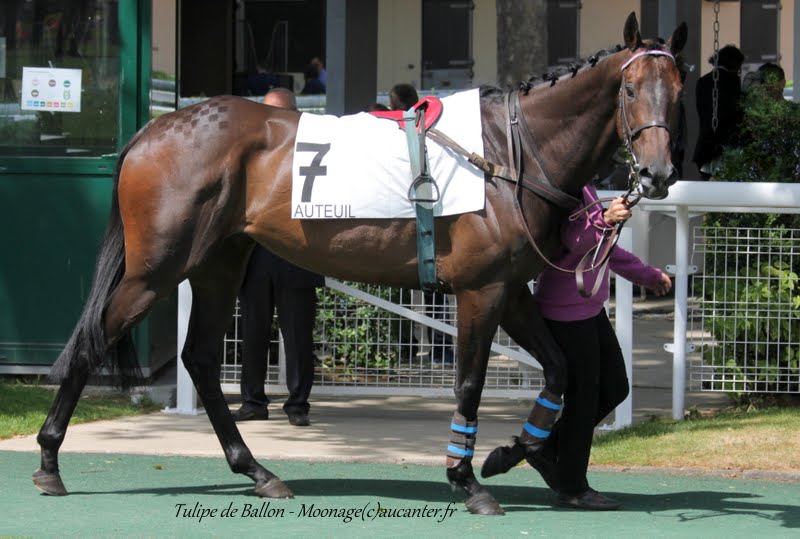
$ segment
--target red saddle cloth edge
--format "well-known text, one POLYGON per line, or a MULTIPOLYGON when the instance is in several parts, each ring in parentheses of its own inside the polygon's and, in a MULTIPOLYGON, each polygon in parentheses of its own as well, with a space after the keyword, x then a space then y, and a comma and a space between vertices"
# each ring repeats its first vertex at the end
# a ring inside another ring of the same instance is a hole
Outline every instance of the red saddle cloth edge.
MULTIPOLYGON (((426 113, 425 117, 426 129, 432 127, 441 115, 443 107, 441 100, 434 96, 426 96, 417 102, 414 106, 415 111, 424 106, 426 113)), ((369 113, 375 116, 392 120, 398 122, 401 129, 405 129, 405 124, 403 117, 405 111, 399 110, 393 110, 389 111, 374 111, 369 113)))

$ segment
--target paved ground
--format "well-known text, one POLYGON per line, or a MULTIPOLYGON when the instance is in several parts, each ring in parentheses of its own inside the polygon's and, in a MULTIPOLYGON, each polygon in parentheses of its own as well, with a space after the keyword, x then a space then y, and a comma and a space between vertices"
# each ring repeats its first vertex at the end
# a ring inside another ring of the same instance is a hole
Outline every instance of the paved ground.
POLYGON ((109 454, 63 454, 61 472, 72 495, 58 498, 41 495, 31 485, 28 474, 36 457, 28 453, 0 451, 0 468, 4 477, 0 535, 54 537, 228 537, 237 536, 318 537, 515 537, 536 536, 591 537, 797 537, 800 530, 800 501, 796 484, 711 477, 687 477, 652 473, 644 474, 591 472, 590 481, 598 488, 624 502, 623 510, 611 513, 584 512, 553 508, 553 495, 533 472, 521 468, 485 482, 507 513, 502 517, 476 517, 465 512, 462 496, 449 490, 439 466, 331 463, 325 464, 264 460, 264 464, 284 478, 296 495, 295 499, 262 501, 252 494, 252 485, 247 479, 231 474, 221 459, 109 454))
MULTIPOLYGON (((230 473, 207 417, 158 414, 72 426, 62 447, 61 470, 71 496, 57 499, 39 495, 28 479, 39 463, 35 435, 0 441, 0 476, 5 477, 0 504, 0 535, 73 536, 219 536, 245 532, 295 537, 315 535, 338 536, 465 536, 549 535, 584 536, 796 536, 800 523, 800 497, 796 483, 750 481, 739 478, 665 475, 656 471, 639 473, 593 470, 590 480, 596 488, 620 498, 626 505, 622 513, 599 514, 552 509, 553 496, 537 475, 524 467, 486 482, 508 513, 500 519, 470 517, 463 509, 463 496, 448 489, 442 465, 454 400, 407 397, 313 397, 310 428, 290 427, 276 401, 270 421, 241 424, 242 435, 260 461, 287 481, 298 497, 294 500, 271 502, 270 509, 284 509, 283 517, 240 517, 247 504, 260 507, 248 479, 230 473), (375 508, 379 502, 383 508, 457 510, 443 522, 423 517, 344 521, 343 517, 300 517, 304 507, 338 511, 350 508, 375 508), (200 520, 176 515, 177 504, 217 509, 217 516, 200 520), (239 508, 239 517, 221 517, 222 509, 239 508)), ((663 343, 672 340, 672 321, 655 311, 638 316, 635 328, 634 421, 653 415, 671 416, 671 356, 663 351, 663 343)), ((480 430, 476 460, 481 463, 487 452, 518 432, 532 401, 484 399, 480 411, 480 430)), ((723 394, 687 393, 686 405, 712 409, 728 404, 723 394)))
MULTIPOLYGON (((301 432, 290 426, 281 410, 279 397, 271 407, 272 418, 267 422, 240 423, 243 435, 254 454, 260 458, 355 462, 441 464, 455 402, 454 398, 384 397, 314 397, 312 391, 311 426, 301 432)), ((222 456, 222 451, 206 416, 182 416, 159 413, 151 415, 71 426, 61 451, 74 452, 105 452, 205 456, 222 456)), ((669 302, 651 300, 646 303, 637 303, 634 336, 633 410, 635 422, 653 415, 670 417, 672 406, 672 356, 663 351, 663 344, 672 340, 672 321, 662 313, 669 302)), ((483 399, 479 413, 480 429, 476 458, 480 459, 495 446, 507 443, 509 437, 518 433, 532 405, 532 400, 483 399)), ((688 392, 685 405, 706 409, 724 407, 729 403, 725 394, 688 392)), ((34 435, 0 441, 0 450, 38 451, 34 435)))

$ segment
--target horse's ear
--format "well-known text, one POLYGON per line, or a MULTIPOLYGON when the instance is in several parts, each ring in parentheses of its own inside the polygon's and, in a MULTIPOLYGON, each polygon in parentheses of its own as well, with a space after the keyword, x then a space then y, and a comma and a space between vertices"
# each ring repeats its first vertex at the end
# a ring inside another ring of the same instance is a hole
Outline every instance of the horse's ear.
POLYGON ((631 50, 637 49, 642 43, 641 34, 640 36, 638 21, 636 17, 635 12, 631 12, 626 21, 624 28, 624 38, 626 47, 631 50))
POLYGON ((685 46, 688 36, 688 28, 686 22, 682 22, 675 30, 667 43, 671 53, 674 55, 678 54, 685 46))

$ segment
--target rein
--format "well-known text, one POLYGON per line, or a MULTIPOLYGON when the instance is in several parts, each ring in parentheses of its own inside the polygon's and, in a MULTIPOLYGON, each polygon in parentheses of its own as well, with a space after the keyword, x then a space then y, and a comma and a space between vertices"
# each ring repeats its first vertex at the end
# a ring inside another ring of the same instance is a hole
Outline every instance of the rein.
MULTIPOLYGON (((582 200, 569 195, 553 185, 545 169, 536 144, 520 103, 518 92, 509 92, 506 99, 506 135, 509 168, 492 163, 476 153, 469 153, 445 134, 434 128, 428 129, 427 136, 432 140, 467 158, 469 162, 487 174, 516 184, 515 193, 515 215, 535 252, 547 265, 558 271, 575 274, 577 287, 582 296, 591 297, 596 294, 603 280, 598 276, 591 292, 586 292, 583 275, 587 271, 599 270, 600 276, 604 273, 625 222, 620 222, 610 228, 603 229, 603 235, 596 246, 589 250, 582 258, 575 269, 563 268, 553 263, 541 250, 530 232, 521 204, 521 191, 523 187, 562 208, 570 210, 581 204, 582 200), (523 169, 523 145, 539 169, 541 177, 527 175, 523 169)), ((619 113, 622 117, 625 147, 628 153, 629 179, 629 190, 621 197, 628 208, 635 206, 642 197, 639 176, 639 165, 632 147, 633 139, 644 130, 655 127, 667 129, 672 134, 669 126, 664 120, 650 120, 631 129, 624 100, 625 81, 623 76, 619 92, 619 113)), ((623 73, 635 60, 644 56, 667 56, 675 62, 674 56, 667 51, 647 50, 632 55, 620 68, 623 73)), ((569 218, 572 222, 589 211, 593 206, 615 199, 605 198, 594 201, 571 214, 569 218)))
MULTIPOLYGON (((575 269, 563 268, 553 263, 541 250, 530 232, 521 204, 522 166, 521 138, 525 139, 525 145, 532 155, 546 183, 554 189, 548 177, 520 103, 518 92, 508 93, 506 111, 506 126, 508 146, 508 159, 511 166, 513 180, 516 184, 515 201, 518 210, 517 215, 522 224, 529 242, 539 257, 549 266, 558 271, 575 274, 577 288, 583 297, 593 297, 599 289, 602 280, 599 275, 591 292, 587 292, 584 283, 584 272, 598 270, 601 276, 605 270, 625 222, 619 222, 613 228, 605 229, 597 245, 588 251, 582 258, 575 269), (523 131, 518 127, 522 118, 523 131)), ((639 183, 639 165, 632 147, 633 139, 644 130, 653 127, 665 128, 671 133, 669 125, 663 120, 651 120, 633 128, 630 127, 624 97, 625 81, 623 76, 619 92, 619 109, 625 133, 624 140, 629 156, 627 160, 629 167, 629 189, 622 198, 627 207, 631 208, 637 204, 642 196, 639 183)), ((636 60, 644 56, 667 56, 675 62, 674 56, 669 52, 658 50, 646 50, 633 55, 619 68, 622 73, 636 60)), ((607 198, 598 200, 587 205, 570 215, 569 219, 573 221, 589 211, 591 207, 614 199, 607 198)), ((575 203, 571 208, 581 202, 565 194, 575 203)), ((570 206, 557 204, 565 209, 570 206)))

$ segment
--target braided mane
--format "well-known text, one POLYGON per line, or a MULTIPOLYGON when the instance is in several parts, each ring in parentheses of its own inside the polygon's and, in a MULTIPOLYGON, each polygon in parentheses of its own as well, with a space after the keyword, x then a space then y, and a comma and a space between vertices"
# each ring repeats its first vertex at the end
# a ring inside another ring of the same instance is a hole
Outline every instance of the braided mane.
MULTIPOLYGON (((528 80, 519 82, 516 89, 526 95, 534 88, 546 84, 553 86, 564 78, 573 78, 582 70, 592 68, 602 59, 623 50, 623 46, 618 44, 610 49, 603 49, 588 57, 566 65, 557 66, 551 70, 540 75, 531 76, 528 80)), ((506 90, 490 85, 480 85, 480 97, 493 101, 499 101, 514 88, 506 85, 506 90)), ((664 48, 665 41, 660 38, 655 40, 645 40, 641 46, 642 50, 660 50, 664 48)), ((675 57, 677 67, 683 74, 686 70, 686 65, 681 55, 675 57)))

